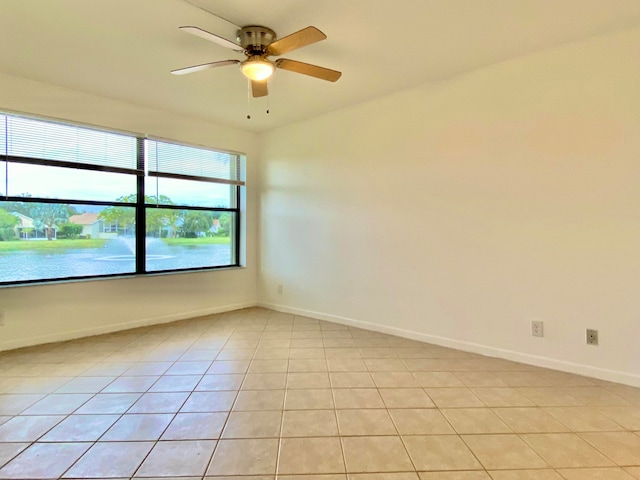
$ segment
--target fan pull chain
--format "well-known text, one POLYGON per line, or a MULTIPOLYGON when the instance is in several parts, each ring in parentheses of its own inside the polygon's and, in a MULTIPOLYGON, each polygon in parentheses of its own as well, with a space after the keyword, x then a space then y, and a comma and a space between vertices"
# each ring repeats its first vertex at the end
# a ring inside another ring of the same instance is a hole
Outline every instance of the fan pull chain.
POLYGON ((269 106, 269 97, 268 94, 266 99, 267 101, 267 105, 266 114, 269 114, 270 113, 269 106))
POLYGON ((251 118, 250 111, 251 91, 251 80, 247 79, 247 87, 248 85, 247 92, 247 119, 250 120, 251 118))

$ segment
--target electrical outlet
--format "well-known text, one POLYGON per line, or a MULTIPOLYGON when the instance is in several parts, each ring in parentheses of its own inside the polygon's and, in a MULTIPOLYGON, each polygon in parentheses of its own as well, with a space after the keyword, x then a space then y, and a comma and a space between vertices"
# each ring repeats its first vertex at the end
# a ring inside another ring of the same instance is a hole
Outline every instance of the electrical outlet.
POLYGON ((282 284, 278 284, 277 288, 277 292, 278 294, 282 294, 283 292, 283 286, 282 284))
POLYGON ((0 311, 0 327, 5 325, 5 318, 4 311, 0 311))
POLYGON ((586 343, 589 345, 598 345, 598 330, 592 329, 587 329, 586 332, 586 343))
POLYGON ((543 321, 532 321, 531 324, 531 332, 532 336, 541 337, 543 337, 543 321))

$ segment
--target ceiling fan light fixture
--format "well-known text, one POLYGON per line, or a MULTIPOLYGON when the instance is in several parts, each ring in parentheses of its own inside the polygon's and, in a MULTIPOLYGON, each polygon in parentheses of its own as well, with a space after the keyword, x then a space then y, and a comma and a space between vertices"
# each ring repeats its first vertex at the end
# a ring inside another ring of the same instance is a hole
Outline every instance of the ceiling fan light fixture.
POLYGON ((254 56, 241 63, 241 71, 247 78, 253 81, 262 81, 268 79, 273 73, 275 69, 274 63, 266 59, 259 56, 254 56))

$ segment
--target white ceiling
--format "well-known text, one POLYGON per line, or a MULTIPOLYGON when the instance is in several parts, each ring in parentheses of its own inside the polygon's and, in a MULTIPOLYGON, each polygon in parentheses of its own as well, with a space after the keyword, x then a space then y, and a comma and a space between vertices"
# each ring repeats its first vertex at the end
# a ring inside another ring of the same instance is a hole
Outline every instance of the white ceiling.
POLYGON ((249 130, 262 131, 327 112, 419 84, 441 80, 466 71, 583 38, 640 24, 640 0, 224 0, 0 0, 0 71, 106 97, 183 114, 249 130), (247 84, 238 67, 232 66, 184 76, 169 75, 170 69, 244 56, 178 30, 179 25, 195 25, 234 40, 236 27, 257 24, 272 28, 281 37, 312 24, 327 34, 328 40, 288 53, 286 57, 343 71, 343 77, 335 84, 280 70, 270 79, 269 114, 266 99, 251 100, 251 120, 247 120, 247 84))

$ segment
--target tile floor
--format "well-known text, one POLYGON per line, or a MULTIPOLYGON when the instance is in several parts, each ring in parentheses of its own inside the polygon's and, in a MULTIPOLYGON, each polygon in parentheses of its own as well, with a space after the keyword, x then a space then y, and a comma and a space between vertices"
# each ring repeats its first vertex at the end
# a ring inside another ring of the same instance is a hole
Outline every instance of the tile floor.
POLYGON ((246 476, 250 480, 364 480, 541 480, 640 479, 640 389, 477 355, 321 321, 256 308, 119 333, 0 353, 0 479, 165 478, 196 479, 246 476))

